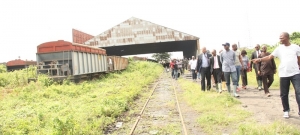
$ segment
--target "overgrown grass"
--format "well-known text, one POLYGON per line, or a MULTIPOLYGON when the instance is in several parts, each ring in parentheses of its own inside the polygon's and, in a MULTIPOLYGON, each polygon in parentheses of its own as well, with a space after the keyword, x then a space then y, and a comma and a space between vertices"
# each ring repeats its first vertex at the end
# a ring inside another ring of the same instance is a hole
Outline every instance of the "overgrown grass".
POLYGON ((216 93, 213 89, 211 92, 201 92, 200 85, 187 80, 179 79, 179 84, 183 91, 184 90, 183 96, 185 100, 193 108, 200 113, 198 120, 197 118, 198 123, 203 130, 205 132, 209 134, 222 134, 221 130, 226 128, 227 129, 232 130, 234 134, 243 135, 259 135, 264 134, 268 135, 279 134, 300 134, 300 130, 293 126, 282 122, 275 122, 271 124, 267 124, 263 125, 253 122, 249 121, 245 121, 246 119, 250 119, 251 113, 247 111, 242 108, 239 101, 228 94, 227 92, 220 94, 216 93))
POLYGON ((14 88, 17 87, 27 85, 28 79, 29 78, 35 78, 36 76, 36 67, 31 66, 28 68, 22 70, 18 70, 11 72, 6 72, 6 68, 4 71, 4 67, 2 64, 0 71, 0 87, 14 88))
POLYGON ((238 131, 235 133, 233 134, 240 135, 276 135, 283 134, 294 135, 298 135, 300 134, 300 130, 297 128, 286 123, 278 121, 277 121, 270 124, 264 125, 253 122, 247 122, 249 123, 239 125, 238 131))
POLYGON ((197 120, 203 130, 208 133, 213 134, 220 134, 220 129, 242 121, 246 118, 250 116, 250 113, 244 110, 240 109, 239 104, 241 103, 227 93, 218 94, 214 91, 210 92, 202 92, 199 85, 195 83, 186 80, 180 79, 178 82, 181 87, 184 91, 184 98, 193 108, 199 112, 200 112, 200 116, 197 120))
POLYGON ((80 84, 74 84, 67 81, 61 85, 57 85, 46 79, 42 79, 34 84, 33 82, 23 87, 15 87, 12 92, 4 97, 0 100, 0 120, 0 134, 98 134, 103 134, 104 130, 108 125, 113 123, 118 116, 123 112, 127 110, 129 106, 145 87, 159 76, 163 69, 160 65, 154 63, 144 62, 131 62, 126 70, 121 73, 112 73, 99 80, 88 82, 84 82, 80 84))

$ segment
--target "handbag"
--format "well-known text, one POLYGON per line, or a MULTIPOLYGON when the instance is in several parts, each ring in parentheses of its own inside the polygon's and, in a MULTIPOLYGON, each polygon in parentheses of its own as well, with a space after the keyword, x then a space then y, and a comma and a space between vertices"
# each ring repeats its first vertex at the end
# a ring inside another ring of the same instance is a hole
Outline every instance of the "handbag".
POLYGON ((250 72, 250 62, 248 62, 247 68, 247 72, 250 72))

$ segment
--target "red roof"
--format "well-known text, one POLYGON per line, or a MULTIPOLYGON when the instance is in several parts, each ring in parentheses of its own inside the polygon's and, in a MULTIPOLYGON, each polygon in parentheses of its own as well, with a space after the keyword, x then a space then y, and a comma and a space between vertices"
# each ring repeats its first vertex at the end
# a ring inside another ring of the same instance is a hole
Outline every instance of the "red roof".
POLYGON ((36 61, 29 61, 25 60, 24 62, 24 60, 16 59, 17 60, 12 60, 7 62, 6 65, 7 66, 14 66, 29 65, 36 65, 36 61))
POLYGON ((89 46, 76 43, 73 43, 62 40, 57 40, 59 41, 53 41, 44 43, 37 46, 37 53, 49 53, 54 52, 71 51, 75 51, 91 53, 100 54, 106 54, 106 50, 99 48, 91 47, 89 46))

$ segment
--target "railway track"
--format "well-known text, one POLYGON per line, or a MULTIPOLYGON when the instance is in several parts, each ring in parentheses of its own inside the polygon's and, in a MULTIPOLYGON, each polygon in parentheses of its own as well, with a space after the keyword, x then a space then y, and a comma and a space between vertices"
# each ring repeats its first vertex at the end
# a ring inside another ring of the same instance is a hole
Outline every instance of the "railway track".
POLYGON ((154 86, 151 93, 145 103, 143 107, 137 117, 135 122, 132 126, 129 134, 131 135, 147 133, 154 134, 161 134, 173 132, 170 134, 181 134, 186 135, 188 134, 182 113, 179 101, 177 95, 177 90, 174 84, 176 81, 172 79, 167 77, 170 74, 165 74, 164 77, 159 80, 154 86), (173 127, 175 131, 170 131, 173 127), (167 80, 161 80, 165 78, 167 80))

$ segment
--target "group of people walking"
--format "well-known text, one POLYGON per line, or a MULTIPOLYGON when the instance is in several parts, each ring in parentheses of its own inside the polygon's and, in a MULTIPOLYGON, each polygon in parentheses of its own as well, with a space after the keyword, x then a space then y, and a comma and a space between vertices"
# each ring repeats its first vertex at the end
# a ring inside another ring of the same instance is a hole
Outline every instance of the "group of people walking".
MULTIPOLYGON (((290 42, 290 37, 288 33, 287 32, 283 32, 280 36, 280 40, 281 44, 270 54, 269 53, 265 53, 259 57, 252 60, 253 64, 265 63, 271 64, 275 66, 275 65, 272 61, 275 57, 279 58, 280 62, 279 69, 278 67, 278 72, 280 79, 280 95, 283 107, 283 113, 284 111, 283 117, 285 118, 289 118, 290 107, 289 104, 289 97, 290 83, 292 83, 293 87, 294 87, 296 99, 298 106, 298 114, 300 117, 300 48, 298 45, 292 44, 290 42)), ((265 70, 264 73, 259 69, 257 69, 257 74, 266 74, 261 79, 263 83, 267 80, 272 81, 274 77, 267 75, 276 72, 276 67, 270 67, 269 70, 265 70)), ((270 83, 266 83, 265 82, 264 87, 269 87, 270 83)), ((260 66, 261 69, 266 67, 262 64, 260 66)))
MULTIPOLYGON (((230 45, 229 43, 225 43, 223 44, 225 51, 219 51, 220 55, 217 55, 217 53, 215 49, 212 50, 212 54, 208 53, 205 46, 202 48, 202 52, 198 57, 197 61, 197 65, 195 71, 193 74, 200 72, 201 76, 201 90, 203 91, 208 90, 208 92, 211 88, 211 76, 212 74, 216 85, 216 89, 220 94, 222 91, 222 85, 221 87, 222 80, 227 82, 226 83, 226 88, 228 92, 233 94, 233 96, 238 97, 240 96, 235 92, 239 89, 238 86, 238 81, 241 71, 242 69, 242 71, 248 67, 244 67, 244 65, 242 61, 242 57, 241 52, 237 49, 237 45, 235 44, 232 45, 232 50, 230 50, 230 45), (230 80, 232 80, 233 85, 233 88, 231 88, 230 80)), ((243 84, 243 88, 247 88, 246 87, 247 84, 243 84)), ((246 79, 248 78, 243 78, 246 79)))
POLYGON ((206 46, 202 48, 202 53, 198 57, 196 61, 193 55, 192 60, 189 62, 193 76, 193 80, 196 80, 197 73, 201 73, 201 90, 203 91, 207 90, 208 92, 211 88, 212 81, 210 80, 214 80, 216 89, 220 94, 224 89, 231 93, 235 97, 240 97, 236 92, 242 89, 247 89, 248 82, 247 73, 253 70, 251 69, 254 68, 258 85, 257 89, 261 90, 264 89, 266 96, 270 96, 269 88, 274 80, 274 75, 276 72, 276 65, 274 59, 270 59, 272 61, 264 62, 253 63, 252 60, 270 55, 267 51, 267 46, 263 46, 261 51, 260 49, 260 45, 256 45, 256 50, 252 53, 251 60, 247 57, 246 49, 241 51, 237 49, 237 44, 232 44, 232 50, 229 43, 224 43, 223 46, 225 51, 221 50, 218 56, 215 49, 212 50, 211 54, 206 50, 206 46), (239 87, 240 76, 242 81, 242 87, 239 87), (222 87, 222 82, 226 83, 226 88, 222 87), (230 86, 232 81, 232 87, 230 86), (213 79, 210 78, 213 76, 213 79), (261 86, 264 84, 264 87, 261 86))
POLYGON ((188 60, 186 59, 182 60, 184 59, 171 59, 169 63, 163 62, 162 62, 164 67, 167 72, 168 72, 170 67, 171 71, 171 75, 173 79, 177 80, 180 75, 184 74, 184 71, 187 70, 188 62, 188 60))
POLYGON ((231 49, 229 43, 222 44, 224 50, 219 51, 219 56, 214 48, 210 54, 204 46, 202 49, 202 53, 196 57, 194 56, 189 60, 186 59, 180 60, 173 59, 169 65, 172 70, 171 76, 175 79, 177 79, 179 70, 183 74, 185 69, 186 71, 189 66, 189 69, 192 73, 193 80, 196 81, 197 77, 197 73, 200 73, 201 81, 201 90, 203 91, 211 89, 211 76, 213 76, 217 92, 221 93, 225 89, 235 97, 240 97, 237 93, 240 89, 247 89, 248 83, 247 72, 252 72, 253 68, 255 71, 258 90, 264 90, 266 96, 270 97, 269 87, 271 86, 274 80, 274 75, 277 71, 277 69, 274 58, 275 57, 279 58, 280 62, 278 72, 280 79, 280 95, 283 107, 284 118, 289 118, 289 113, 290 109, 289 104, 289 94, 290 84, 291 82, 295 90, 296 99, 298 106, 298 114, 300 117, 300 48, 298 45, 292 44, 291 45, 289 35, 286 31, 280 34, 280 40, 281 44, 271 53, 267 51, 267 46, 260 46, 258 43, 255 47, 255 51, 251 55, 250 60, 247 56, 246 50, 238 50, 237 45, 232 43, 231 49), (240 88, 239 81, 241 75, 242 85, 240 88), (224 80, 226 83, 226 89, 224 86, 224 80))
POLYGON ((183 74, 185 70, 189 69, 191 71, 193 80, 196 81, 198 77, 201 81, 201 90, 203 91, 207 90, 208 92, 212 87, 212 80, 216 88, 217 92, 221 93, 224 89, 231 93, 235 97, 240 97, 236 92, 242 89, 247 89, 248 82, 247 73, 253 70, 251 69, 254 68, 258 85, 257 89, 261 90, 264 89, 266 96, 270 96, 269 88, 274 80, 274 75, 276 72, 276 65, 274 59, 269 62, 265 62, 253 63, 251 60, 263 57, 271 54, 267 51, 267 46, 263 46, 260 51, 260 45, 257 44, 255 48, 256 50, 251 54, 251 59, 250 61, 245 50, 240 51, 237 47, 237 44, 232 44, 232 49, 230 49, 230 43, 224 43, 223 46, 225 51, 222 50, 218 53, 221 55, 217 55, 217 52, 214 48, 211 53, 204 47, 202 48, 202 52, 196 59, 193 55, 191 60, 187 60, 187 58, 179 60, 173 58, 168 65, 171 69, 171 75, 176 81, 180 74, 183 74), (239 87, 239 81, 241 77, 242 83, 242 87, 239 87), (231 85, 231 80, 232 82, 232 88, 231 85), (264 87, 261 85, 264 84, 264 87))

